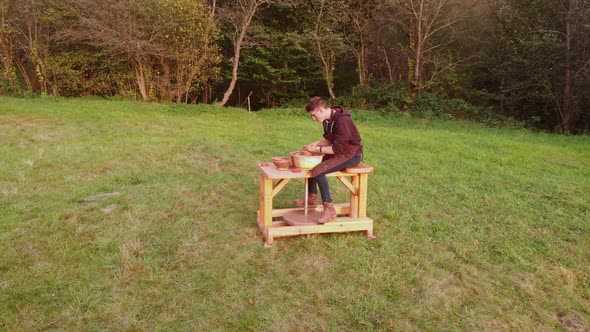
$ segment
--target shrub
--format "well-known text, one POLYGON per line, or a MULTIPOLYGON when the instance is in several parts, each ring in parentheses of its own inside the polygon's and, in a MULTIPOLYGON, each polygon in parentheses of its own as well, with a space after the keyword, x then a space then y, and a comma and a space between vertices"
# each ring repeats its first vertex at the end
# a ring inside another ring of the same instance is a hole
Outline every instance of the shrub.
POLYGON ((411 113, 423 117, 430 118, 439 117, 445 113, 445 103, 444 99, 434 94, 425 93, 418 96, 412 104, 410 109, 411 113))
POLYGON ((406 83, 399 83, 397 84, 378 84, 371 87, 357 86, 353 90, 349 95, 331 100, 332 105, 340 104, 348 107, 374 110, 378 110, 384 113, 403 111, 407 109, 412 100, 412 96, 408 91, 406 83))
POLYGON ((455 118, 464 119, 471 119, 473 120, 481 118, 481 110, 477 107, 466 101, 461 99, 449 99, 445 101, 445 112, 455 118))

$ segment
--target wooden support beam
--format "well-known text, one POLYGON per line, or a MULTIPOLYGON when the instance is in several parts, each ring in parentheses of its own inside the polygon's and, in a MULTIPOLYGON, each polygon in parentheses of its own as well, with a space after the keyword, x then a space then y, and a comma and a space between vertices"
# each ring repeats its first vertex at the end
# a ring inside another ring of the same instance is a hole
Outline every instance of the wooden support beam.
POLYGON ((342 176, 337 176, 337 179, 343 184, 347 187, 351 194, 356 195, 358 194, 358 188, 357 188, 344 177, 342 176))
POLYGON ((277 237, 293 236, 307 234, 330 233, 335 233, 355 231, 363 231, 367 233, 372 232, 373 226, 373 220, 369 218, 358 218, 340 217, 335 220, 324 224, 293 226, 287 226, 285 223, 284 226, 280 226, 276 223, 274 223, 272 228, 268 229, 269 235, 277 237))
POLYGON ((273 187, 272 192, 272 196, 273 198, 288 184, 291 179, 287 179, 289 178, 285 179, 282 179, 273 187))
MULTIPOLYGON (((281 217, 285 215, 286 213, 297 210, 303 210, 303 208, 285 208, 283 209, 273 209, 272 213, 272 217, 275 218, 281 217)), ((340 203, 338 204, 334 204, 335 209, 338 215, 342 215, 346 214, 346 215, 350 213, 350 208, 349 204, 345 203, 340 203)), ((319 206, 315 206, 317 207, 308 207, 309 211, 317 211, 321 212, 323 207, 319 206)))

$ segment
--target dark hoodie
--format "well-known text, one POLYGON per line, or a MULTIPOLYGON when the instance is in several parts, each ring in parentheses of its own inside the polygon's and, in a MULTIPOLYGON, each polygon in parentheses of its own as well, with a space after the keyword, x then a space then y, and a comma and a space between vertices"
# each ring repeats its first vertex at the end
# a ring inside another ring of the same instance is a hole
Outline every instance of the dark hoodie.
POLYGON ((323 137, 327 140, 331 142, 334 151, 334 155, 327 155, 322 162, 313 169, 312 174, 314 177, 349 160, 355 156, 361 156, 362 150, 361 138, 357 128, 353 122, 348 111, 341 106, 337 106, 332 108, 333 113, 330 119, 323 121, 324 134, 323 137))

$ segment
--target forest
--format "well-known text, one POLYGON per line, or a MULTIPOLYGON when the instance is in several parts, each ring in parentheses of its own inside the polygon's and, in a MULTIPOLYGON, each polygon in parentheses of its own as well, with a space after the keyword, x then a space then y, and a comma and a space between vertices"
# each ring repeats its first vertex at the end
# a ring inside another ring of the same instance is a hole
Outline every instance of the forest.
POLYGON ((590 132, 590 0, 102 0, 0 0, 0 95, 25 96, 45 95, 69 97, 96 96, 158 102, 208 103, 257 109, 290 106, 302 107, 309 96, 319 95, 350 108, 372 109, 382 113, 403 112, 413 116, 465 119, 492 124, 511 122, 529 128, 565 134, 582 134, 590 132))

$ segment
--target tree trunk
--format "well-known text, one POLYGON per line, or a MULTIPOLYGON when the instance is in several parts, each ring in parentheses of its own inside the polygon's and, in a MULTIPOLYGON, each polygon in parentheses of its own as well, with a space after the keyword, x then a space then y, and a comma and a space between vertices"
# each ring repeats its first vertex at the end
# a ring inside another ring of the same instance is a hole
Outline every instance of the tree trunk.
POLYGON ((562 115, 561 132, 568 133, 572 131, 576 118, 576 114, 573 103, 574 89, 574 82, 572 62, 572 40, 573 36, 572 25, 572 4, 568 0, 568 5, 565 23, 565 60, 564 83, 562 106, 562 115))
POLYGON ((367 57, 367 48, 365 44, 366 44, 364 36, 363 36, 361 32, 360 43, 360 50, 358 60, 359 82, 360 86, 368 86, 368 84, 367 73, 368 73, 366 57, 367 57))
POLYGON ((316 45, 316 50, 319 56, 320 60, 322 64, 322 68, 324 72, 324 76, 329 94, 332 99, 336 97, 334 92, 333 75, 333 71, 334 55, 333 51, 329 51, 328 60, 324 53, 321 42, 319 36, 319 28, 321 20, 323 17, 324 2, 323 1, 319 12, 317 16, 315 30, 313 38, 315 39, 316 45))
POLYGON ((20 72, 25 83, 27 91, 32 91, 33 87, 31 79, 29 75, 29 74, 24 66, 22 59, 16 57, 15 61, 16 65, 20 72))
POLYGON ((423 35, 424 33, 422 23, 423 25, 424 5, 424 1, 422 0, 420 2, 419 10, 415 18, 416 20, 416 30, 414 34, 414 40, 413 44, 414 48, 413 57, 413 73, 412 77, 413 77, 412 83, 416 92, 420 95, 421 89, 422 63, 423 51, 423 35))
POLYGON ((162 73, 159 78, 160 83, 158 84, 160 100, 171 101, 172 99, 171 79, 170 66, 163 57, 160 60, 160 64, 162 71, 162 73))
POLYGON ((320 59, 322 63, 322 67, 324 72, 324 76, 327 86, 328 91, 331 98, 337 98, 334 91, 333 74, 333 60, 334 56, 332 51, 329 56, 328 54, 329 59, 327 59, 323 52, 319 38, 316 44, 318 48, 318 52, 320 59))
POLYGON ((228 87, 224 94, 222 101, 219 103, 221 106, 225 106, 234 90, 238 77, 238 71, 241 45, 242 41, 242 36, 236 45, 234 49, 234 53, 232 73, 232 78, 228 87))
POLYGON ((331 99, 336 98, 336 95, 334 91, 334 81, 333 83, 334 77, 332 67, 331 65, 327 70, 327 78, 326 76, 328 91, 331 99))
POLYGON ((131 60, 132 66, 134 70, 136 78, 136 82, 142 98, 142 101, 146 102, 149 101, 149 89, 146 78, 145 73, 144 66, 141 60, 136 58, 131 60))
POLYGON ((29 22, 28 31, 28 43, 29 53, 30 59, 34 65, 36 77, 39 84, 40 90, 41 93, 46 94, 48 91, 47 77, 47 73, 45 67, 44 60, 40 52, 41 46, 39 43, 38 29, 36 20, 33 22, 29 22))
POLYGON ((230 82, 229 86, 225 92, 222 100, 219 104, 222 106, 225 106, 234 90, 238 77, 238 71, 240 55, 242 44, 245 38, 247 31, 256 12, 260 4, 257 0, 253 0, 253 2, 249 4, 251 7, 246 8, 244 12, 244 16, 242 20, 239 28, 240 32, 238 37, 235 41, 234 48, 234 52, 232 74, 232 78, 230 82))
POLYGON ((357 31, 359 38, 359 46, 358 44, 359 49, 355 52, 357 57, 357 67, 359 78, 359 85, 364 86, 368 86, 367 77, 368 70, 367 65, 367 50, 366 41, 363 24, 359 22, 359 18, 354 20, 354 25, 357 31))
POLYGON ((184 81, 183 88, 181 92, 181 94, 185 96, 185 103, 188 103, 188 97, 193 81, 193 80, 205 62, 207 57, 207 51, 200 56, 200 57, 194 64, 190 66, 190 69, 184 81))
POLYGON ((7 81, 9 89, 13 92, 18 90, 18 86, 16 82, 16 70, 13 62, 13 53, 11 43, 7 33, 5 29, 6 25, 4 15, 2 15, 2 19, 0 22, 0 49, 3 51, 0 55, 2 58, 2 75, 7 81))
POLYGON ((202 94, 202 102, 208 104, 210 99, 210 93, 212 89, 210 84, 208 83, 210 82, 205 82, 203 83, 202 94))
POLYGON ((393 75, 393 71, 390 63, 388 54, 385 48, 386 47, 381 47, 383 51, 384 55, 384 58, 387 66, 389 77, 389 83, 393 83, 394 80, 393 75))

